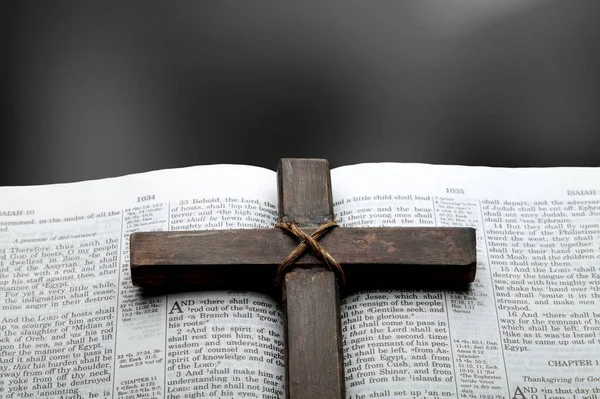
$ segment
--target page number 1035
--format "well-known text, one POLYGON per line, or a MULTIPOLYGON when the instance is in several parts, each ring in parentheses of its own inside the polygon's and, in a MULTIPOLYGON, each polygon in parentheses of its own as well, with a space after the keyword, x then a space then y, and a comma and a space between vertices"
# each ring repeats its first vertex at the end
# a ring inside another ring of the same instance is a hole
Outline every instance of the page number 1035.
POLYGON ((464 194, 465 192, 466 191, 462 188, 446 188, 446 193, 449 194, 464 194))

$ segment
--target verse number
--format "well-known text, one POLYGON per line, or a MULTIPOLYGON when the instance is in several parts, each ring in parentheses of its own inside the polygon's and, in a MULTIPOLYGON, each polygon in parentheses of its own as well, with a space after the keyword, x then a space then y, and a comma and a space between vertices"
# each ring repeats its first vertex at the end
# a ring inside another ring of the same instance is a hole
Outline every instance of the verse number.
POLYGON ((148 194, 150 195, 145 195, 137 197, 137 202, 143 202, 150 201, 155 199, 155 195, 153 194, 148 194))
POLYGON ((465 194, 464 189, 460 188, 446 188, 446 193, 455 194, 465 194))

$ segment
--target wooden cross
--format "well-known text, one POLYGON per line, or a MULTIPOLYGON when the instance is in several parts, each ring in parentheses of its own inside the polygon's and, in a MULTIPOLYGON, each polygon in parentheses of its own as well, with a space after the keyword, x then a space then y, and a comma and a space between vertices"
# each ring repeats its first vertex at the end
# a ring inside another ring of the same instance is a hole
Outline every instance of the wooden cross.
MULTIPOLYGON (((279 264, 298 244, 294 238, 278 229, 204 231, 135 233, 131 237, 131 274, 134 285, 156 290, 183 289, 240 289, 258 291, 272 291, 274 277, 279 264)), ((364 288, 403 287, 411 283, 428 285, 437 282, 467 285, 474 280, 476 267, 475 230, 470 228, 346 228, 337 227, 326 234, 319 242, 343 267, 347 281, 346 291, 364 288)), ((285 274, 282 283, 283 308, 286 316, 286 381, 288 398, 345 398, 339 303, 340 288, 333 272, 310 254, 305 254, 295 263, 296 267, 285 274)), ((317 226, 334 219, 329 166, 327 160, 297 159, 281 159, 278 169, 279 220, 293 222, 309 235, 317 226)))

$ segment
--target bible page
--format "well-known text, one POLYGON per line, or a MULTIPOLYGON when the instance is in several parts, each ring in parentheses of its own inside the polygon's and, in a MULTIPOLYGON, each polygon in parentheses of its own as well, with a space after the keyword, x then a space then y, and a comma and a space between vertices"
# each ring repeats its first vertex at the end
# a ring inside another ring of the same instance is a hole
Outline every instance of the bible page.
POLYGON ((276 173, 265 169, 233 165, 215 165, 153 172, 102 180, 43 186, 0 188, 0 398, 183 398, 218 397, 274 398, 284 396, 284 352, 282 319, 279 306, 271 297, 257 293, 229 292, 181 293, 148 297, 131 284, 129 259, 129 235, 137 231, 252 228, 272 227, 276 219, 276 173))
POLYGON ((475 227, 477 237, 477 276, 468 291, 405 290, 367 291, 352 294, 343 300, 342 319, 347 397, 352 399, 371 398, 456 398, 501 399, 598 398, 600 391, 600 169, 586 168, 512 169, 476 167, 381 163, 342 167, 331 171, 336 218, 341 226, 363 227, 417 226, 475 227))

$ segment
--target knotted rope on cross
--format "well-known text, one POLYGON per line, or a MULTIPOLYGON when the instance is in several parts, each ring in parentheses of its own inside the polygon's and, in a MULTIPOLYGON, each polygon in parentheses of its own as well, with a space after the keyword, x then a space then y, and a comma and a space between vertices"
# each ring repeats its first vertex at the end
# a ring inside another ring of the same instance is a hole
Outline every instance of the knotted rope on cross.
POLYGON ((310 236, 301 230, 295 223, 285 222, 278 223, 275 227, 280 228, 297 239, 299 243, 296 247, 279 265, 277 269, 275 283, 279 286, 283 277, 288 270, 291 269, 296 260, 299 258, 308 250, 318 259, 327 265, 331 271, 335 274, 338 281, 342 286, 345 284, 345 275, 341 266, 317 240, 318 240, 328 232, 339 225, 332 220, 320 225, 310 236))

